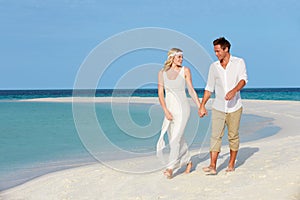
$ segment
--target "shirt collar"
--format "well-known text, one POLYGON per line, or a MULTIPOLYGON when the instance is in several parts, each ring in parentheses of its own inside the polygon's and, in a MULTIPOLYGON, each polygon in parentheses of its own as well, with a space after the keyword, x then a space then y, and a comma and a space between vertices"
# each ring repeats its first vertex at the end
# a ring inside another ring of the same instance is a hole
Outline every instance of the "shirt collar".
MULTIPOLYGON (((233 57, 230 53, 230 56, 229 61, 227 65, 232 62, 233 62, 233 57)), ((219 60, 217 62, 218 66, 222 67, 219 60)))

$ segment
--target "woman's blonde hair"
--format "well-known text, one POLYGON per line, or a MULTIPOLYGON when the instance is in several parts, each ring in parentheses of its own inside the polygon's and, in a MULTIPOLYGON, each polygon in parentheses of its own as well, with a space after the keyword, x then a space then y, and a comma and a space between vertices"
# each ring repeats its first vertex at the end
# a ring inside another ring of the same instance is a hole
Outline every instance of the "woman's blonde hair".
POLYGON ((164 71, 168 71, 170 69, 173 62, 173 59, 176 54, 176 53, 180 53, 184 52, 180 49, 176 48, 171 48, 173 49, 170 49, 168 53, 168 57, 164 64, 164 68, 163 69, 164 71))

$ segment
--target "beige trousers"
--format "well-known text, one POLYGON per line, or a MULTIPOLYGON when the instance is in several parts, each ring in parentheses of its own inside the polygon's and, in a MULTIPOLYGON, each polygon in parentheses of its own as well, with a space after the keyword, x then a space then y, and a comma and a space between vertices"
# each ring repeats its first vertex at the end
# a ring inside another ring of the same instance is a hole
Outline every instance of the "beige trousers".
POLYGON ((227 126, 228 132, 228 137, 229 145, 230 149, 234 151, 238 151, 239 147, 240 140, 239 137, 239 130, 240 122, 242 111, 242 107, 236 111, 231 113, 227 113, 212 109, 212 133, 210 143, 210 151, 217 152, 221 152, 222 138, 224 135, 224 131, 226 126, 227 126))

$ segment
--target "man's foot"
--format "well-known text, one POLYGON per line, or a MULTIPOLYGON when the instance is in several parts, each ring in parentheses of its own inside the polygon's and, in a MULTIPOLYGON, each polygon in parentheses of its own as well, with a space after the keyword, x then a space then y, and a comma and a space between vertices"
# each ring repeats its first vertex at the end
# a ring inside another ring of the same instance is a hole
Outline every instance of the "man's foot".
POLYGON ((191 161, 187 164, 185 172, 185 174, 191 173, 190 172, 192 168, 192 162, 191 161))
POLYGON ((235 168, 233 167, 228 167, 226 170, 226 172, 234 172, 235 170, 235 168))
POLYGON ((173 170, 171 169, 167 169, 164 171, 164 175, 169 179, 173 178, 172 177, 173 170))
POLYGON ((216 175, 217 173, 216 169, 213 167, 209 166, 207 167, 203 167, 202 169, 206 174, 207 175, 216 175))
POLYGON ((205 172, 208 172, 212 169, 214 168, 211 166, 207 166, 209 167, 204 167, 201 169, 205 172))

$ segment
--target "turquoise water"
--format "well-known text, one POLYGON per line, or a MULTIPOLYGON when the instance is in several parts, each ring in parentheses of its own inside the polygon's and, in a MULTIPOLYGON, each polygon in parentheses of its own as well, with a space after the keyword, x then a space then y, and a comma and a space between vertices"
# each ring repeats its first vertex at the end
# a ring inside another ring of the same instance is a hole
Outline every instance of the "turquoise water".
MULTIPOLYGON (((241 91, 241 95, 243 99, 249 99, 272 100, 285 100, 300 101, 300 88, 245 88, 241 91)), ((64 90, 0 90, 0 100, 15 99, 31 99, 35 98, 56 97, 71 97, 74 91, 70 89, 66 89, 64 90)), ((91 90, 84 90, 77 92, 81 96, 88 96, 105 97, 114 95, 115 96, 128 96, 151 97, 157 97, 157 89, 142 89, 132 90, 128 89, 128 90, 121 89, 117 90, 113 89, 99 89, 95 91, 91 90)), ((203 96, 203 89, 196 89, 197 92, 200 98, 203 96)))
MULTIPOLYGON (((20 102, 7 100, 0 102, 0 172, 0 191, 15 186, 38 176, 55 171, 88 164, 97 162, 90 154, 81 141, 74 122, 71 103, 20 102)), ((159 130, 163 118, 163 114, 159 105, 143 104, 130 104, 129 108, 120 103, 113 106, 117 113, 122 116, 129 112, 132 121, 139 126, 143 127, 153 123, 153 131, 149 131, 139 136, 133 136, 122 130, 116 122, 115 122, 111 104, 107 103, 100 103, 95 106, 96 115, 105 135, 111 143, 126 151, 138 153, 147 153, 150 155, 155 155, 155 147, 159 134, 159 130)), ((241 138, 242 142, 254 140, 269 136, 277 133, 280 128, 272 124, 273 119, 252 115, 243 115, 241 126, 241 138)), ((192 109, 191 117, 186 130, 186 138, 191 149, 198 149, 208 145, 209 141, 208 135, 210 128, 209 117, 199 120, 195 109, 192 109)), ((102 159, 107 160, 124 158, 115 153, 114 149, 110 148, 106 141, 94 141, 98 152, 102 155, 102 159)))
MULTIPOLYGON (((15 100, 51 97, 72 97, 72 90, 0 90, 0 168, 0 191, 17 185, 44 174, 55 171, 98 162, 89 152, 88 146, 82 142, 74 121, 71 103, 20 102, 15 100)), ((154 155, 156 142, 158 138, 163 115, 160 106, 148 104, 132 104, 128 107, 121 104, 113 105, 118 116, 125 117, 128 112, 133 123, 141 127, 151 126, 145 131, 141 131, 141 135, 131 135, 137 130, 124 130, 116 121, 112 111, 112 105, 107 103, 96 104, 95 110, 98 122, 110 144, 129 152, 134 152, 136 156, 147 154, 154 155)), ((241 123, 241 141, 244 142, 258 139, 276 134, 280 128, 272 124, 273 119, 252 115, 243 115, 241 123)), ((198 149, 208 146, 209 142, 210 121, 209 117, 199 120, 196 111, 192 109, 191 117, 186 129, 186 139, 191 149, 198 149)), ((262 89, 244 89, 241 96, 245 99, 254 99, 287 100, 300 101, 300 88, 290 88, 272 89, 264 88, 262 89)), ((157 97, 157 89, 143 89, 141 90, 97 90, 95 96, 101 97, 110 96, 126 96, 157 97)), ((107 141, 94 141, 102 160, 123 159, 124 157, 118 155, 107 141)), ((88 90, 78 93, 83 96, 95 95, 88 90)), ((203 90, 198 89, 199 96, 203 95, 203 90)))
POLYGON ((89 162, 93 160, 84 149, 76 132, 72 118, 71 105, 67 104, 39 103, 5 102, 1 102, 0 105, 1 112, 0 117, 0 158, 0 190, 22 182, 27 179, 35 177, 34 171, 41 175, 47 171, 62 167, 58 162, 62 162, 68 160, 72 161, 76 157, 84 162, 89 162), (48 168, 50 164, 52 167, 48 168))

